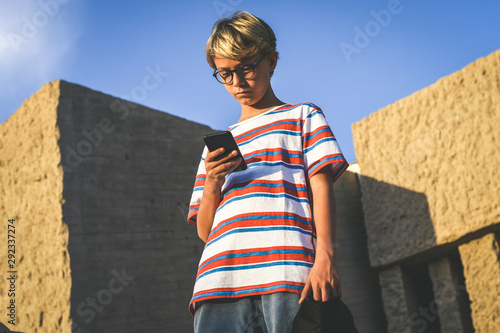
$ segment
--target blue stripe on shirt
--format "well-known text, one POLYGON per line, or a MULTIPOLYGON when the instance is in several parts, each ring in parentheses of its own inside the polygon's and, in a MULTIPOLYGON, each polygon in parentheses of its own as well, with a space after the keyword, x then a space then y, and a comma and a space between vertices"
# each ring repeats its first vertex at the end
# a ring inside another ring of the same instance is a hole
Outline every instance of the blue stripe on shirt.
POLYGON ((302 229, 298 227, 286 226, 271 226, 269 227, 257 227, 241 228, 237 228, 227 232, 223 234, 212 240, 206 244, 205 248, 219 240, 225 237, 234 233, 258 232, 263 231, 269 231, 284 230, 300 232, 300 233, 312 236, 312 232, 302 229))
POLYGON ((278 284, 272 286, 257 288, 250 288, 243 290, 225 291, 209 292, 197 295, 198 296, 193 297, 193 300, 196 300, 200 298, 214 296, 235 296, 247 294, 251 294, 255 293, 268 291, 276 289, 283 289, 283 288, 299 290, 303 290, 304 287, 291 284, 278 284))
POLYGON ((261 251, 241 253, 236 253, 223 255, 215 258, 205 263, 198 268, 200 269, 214 262, 225 259, 232 258, 239 258, 257 256, 276 254, 284 254, 291 253, 300 254, 304 254, 307 256, 314 256, 314 254, 310 251, 294 249, 283 249, 279 250, 273 250, 261 251))
POLYGON ((343 157, 341 156, 332 156, 334 157, 325 158, 320 161, 322 162, 315 165, 315 166, 311 168, 308 172, 310 174, 320 166, 324 166, 327 162, 334 161, 344 161, 343 157))
POLYGON ((218 207, 216 213, 225 206, 230 203, 234 201, 237 201, 253 197, 261 197, 280 198, 285 197, 300 203, 307 203, 310 201, 306 198, 298 198, 294 196, 284 193, 273 194, 265 193, 256 193, 254 194, 243 195, 236 197, 232 198, 228 200, 222 205, 218 207))
POLYGON ((256 157, 264 155, 280 155, 289 157, 294 158, 302 158, 303 156, 302 154, 298 153, 294 154, 286 152, 287 151, 281 150, 283 151, 272 151, 274 152, 267 151, 256 153, 250 155, 246 155, 245 157, 246 159, 250 159, 256 157))
POLYGON ((281 121, 279 122, 273 123, 268 125, 254 130, 249 132, 242 136, 238 136, 238 140, 242 140, 241 139, 250 135, 257 132, 265 130, 265 129, 274 127, 280 125, 285 124, 300 125, 300 121, 281 121))
POLYGON ((207 275, 221 271, 231 271, 244 270, 262 268, 270 267, 275 266, 301 266, 312 267, 313 265, 312 263, 299 261, 280 261, 276 262, 272 262, 260 264, 245 265, 235 266, 227 266, 215 268, 200 275, 198 277, 196 280, 197 282, 201 278, 207 275))
POLYGON ((294 136, 301 136, 301 132, 294 131, 280 130, 271 130, 271 131, 260 134, 253 138, 243 142, 237 144, 240 146, 240 147, 249 143, 255 140, 268 135, 280 134, 294 136))
POLYGON ((270 187, 274 188, 283 187, 298 191, 299 192, 303 192, 307 193, 307 189, 305 188, 304 188, 283 183, 272 184, 264 182, 253 182, 244 186, 234 187, 229 191, 223 194, 226 196, 234 191, 241 190, 249 188, 258 186, 265 187, 270 187))
POLYGON ((326 137, 316 142, 316 143, 309 147, 305 149, 304 148, 304 153, 308 153, 309 151, 313 149, 317 146, 323 143, 330 141, 336 142, 336 139, 333 137, 326 137))
POLYGON ((215 233, 223 227, 229 224, 238 222, 242 221, 260 219, 274 220, 276 219, 293 220, 297 221, 302 224, 311 225, 311 222, 305 219, 302 219, 296 216, 282 214, 278 215, 267 215, 249 216, 245 216, 243 217, 230 220, 221 224, 215 229, 210 233, 215 233))

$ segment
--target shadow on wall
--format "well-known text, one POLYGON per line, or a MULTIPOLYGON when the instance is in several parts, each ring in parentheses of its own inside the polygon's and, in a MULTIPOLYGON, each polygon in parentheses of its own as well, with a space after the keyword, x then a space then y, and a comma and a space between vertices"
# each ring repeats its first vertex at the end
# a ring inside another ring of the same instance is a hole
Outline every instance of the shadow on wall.
POLYGON ((365 223, 368 239, 368 246, 371 265, 375 267, 399 262, 414 255, 433 248, 437 243, 426 195, 394 185, 379 181, 370 177, 359 175, 362 194, 362 201, 365 223))
POLYGON ((128 159, 118 157, 85 159, 71 175, 65 174, 67 178, 64 195, 63 215, 69 230, 68 250, 71 260, 72 287, 71 292, 71 316, 73 320, 73 332, 94 332, 183 331, 191 329, 192 321, 188 308, 199 258, 204 244, 199 240, 195 228, 186 222, 187 213, 182 205, 189 201, 195 174, 195 163, 187 163, 182 172, 172 163, 168 163, 172 156, 183 157, 182 144, 175 148, 164 142, 157 142, 155 149, 157 159, 164 159, 164 165, 155 172, 145 172, 138 166, 148 164, 147 152, 134 149, 126 142, 123 148, 129 155, 128 159))
POLYGON ((386 332, 387 325, 384 314, 377 270, 370 266, 368 255, 366 234, 361 203, 361 196, 357 174, 348 169, 335 183, 334 187, 337 206, 338 221, 337 226, 337 236, 338 266, 343 292, 343 300, 349 307, 353 314, 357 329, 361 332, 371 333, 386 332))
POLYGON ((203 145, 203 135, 214 130, 206 126, 72 84, 62 82, 57 124, 60 130, 61 163, 64 169, 63 216, 69 231, 68 249, 71 265, 71 317, 73 321, 73 332, 183 332, 192 330, 192 319, 188 309, 198 263, 204 244, 197 236, 196 228, 187 223, 185 204, 189 201, 203 145))
POLYGON ((470 301, 466 289, 463 268, 456 246, 452 244, 437 246, 436 237, 426 195, 358 174, 362 192, 362 201, 367 237, 368 249, 371 265, 379 271, 379 280, 389 332, 442 332, 453 331, 472 332, 470 301))

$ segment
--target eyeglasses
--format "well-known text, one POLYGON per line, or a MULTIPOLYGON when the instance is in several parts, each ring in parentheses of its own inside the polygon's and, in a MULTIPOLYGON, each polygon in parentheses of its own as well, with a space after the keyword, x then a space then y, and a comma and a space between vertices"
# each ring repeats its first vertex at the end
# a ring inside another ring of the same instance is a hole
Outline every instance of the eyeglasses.
POLYGON ((236 69, 232 70, 221 70, 219 71, 215 70, 213 74, 217 81, 223 84, 228 84, 232 83, 233 79, 233 73, 235 72, 240 78, 244 79, 248 79, 252 78, 255 73, 255 66, 268 56, 266 55, 258 61, 252 64, 242 66, 236 69))

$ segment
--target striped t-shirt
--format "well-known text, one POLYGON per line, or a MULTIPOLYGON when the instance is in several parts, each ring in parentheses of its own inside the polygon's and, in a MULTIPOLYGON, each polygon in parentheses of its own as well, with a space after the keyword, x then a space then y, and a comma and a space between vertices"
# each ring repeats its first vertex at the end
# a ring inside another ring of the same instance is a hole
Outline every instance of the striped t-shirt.
MULTIPOLYGON (((308 179, 325 166, 330 165, 335 181, 348 165, 321 110, 312 103, 293 105, 285 104, 231 126, 228 130, 232 132, 248 166, 247 170, 227 174, 211 230, 200 261, 192 298, 189 309, 193 315, 200 302, 211 299, 224 298, 233 298, 281 292, 301 293, 314 260, 314 252, 316 240, 307 185, 308 179)), ((196 225, 197 213, 201 202, 205 177, 204 158, 208 150, 205 146, 199 166, 190 205, 188 221, 196 225)))

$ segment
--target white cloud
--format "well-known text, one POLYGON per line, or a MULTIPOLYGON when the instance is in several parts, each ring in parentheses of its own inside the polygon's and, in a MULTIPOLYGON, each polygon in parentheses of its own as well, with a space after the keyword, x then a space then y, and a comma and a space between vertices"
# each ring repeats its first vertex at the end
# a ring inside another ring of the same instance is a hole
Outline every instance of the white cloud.
POLYGON ((59 74, 70 60, 76 41, 77 21, 75 7, 76 0, 53 0, 19 1, 8 0, 0 2, 0 74, 0 85, 4 90, 0 94, 13 93, 20 89, 28 82, 32 83, 37 82, 39 86, 59 74))

